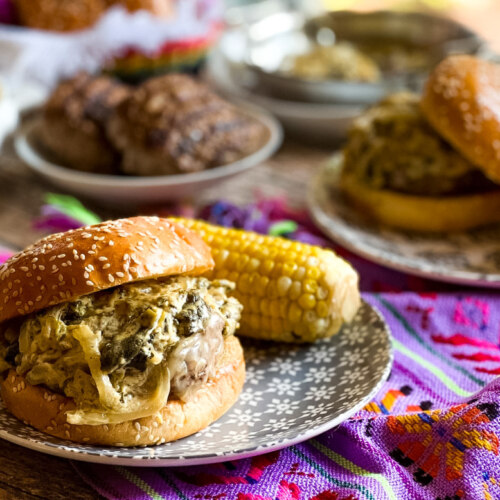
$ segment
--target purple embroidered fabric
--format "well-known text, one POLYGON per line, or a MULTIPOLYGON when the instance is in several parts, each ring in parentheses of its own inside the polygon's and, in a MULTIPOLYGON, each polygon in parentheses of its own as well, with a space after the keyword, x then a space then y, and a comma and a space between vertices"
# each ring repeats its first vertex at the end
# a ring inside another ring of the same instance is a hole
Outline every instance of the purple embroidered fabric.
POLYGON ((382 312, 394 335, 395 360, 391 376, 374 400, 355 416, 338 428, 309 441, 278 452, 239 461, 206 466, 166 469, 127 468, 75 463, 76 470, 107 499, 192 499, 265 500, 427 499, 431 500, 492 499, 500 497, 499 477, 500 385, 500 350, 498 343, 500 320, 500 299, 494 295, 393 293, 389 294, 365 294, 365 298, 382 312))
MULTIPOLYGON (((455 500, 500 498, 500 460, 499 455, 500 413, 500 295, 472 290, 460 293, 451 287, 390 271, 336 249, 359 269, 365 299, 380 310, 393 332, 395 360, 390 377, 373 401, 341 426, 316 438, 283 450, 243 460, 212 465, 180 468, 132 468, 74 463, 75 470, 103 496, 109 499, 306 500, 403 499, 455 500)), ((213 222, 270 233, 272 225, 285 219, 296 223, 273 227, 278 232, 283 228, 294 231, 288 237, 329 245, 315 230, 303 214, 290 212, 273 204, 261 205, 258 216, 253 215, 254 206, 243 209, 219 203, 206 208, 202 215, 213 222)))

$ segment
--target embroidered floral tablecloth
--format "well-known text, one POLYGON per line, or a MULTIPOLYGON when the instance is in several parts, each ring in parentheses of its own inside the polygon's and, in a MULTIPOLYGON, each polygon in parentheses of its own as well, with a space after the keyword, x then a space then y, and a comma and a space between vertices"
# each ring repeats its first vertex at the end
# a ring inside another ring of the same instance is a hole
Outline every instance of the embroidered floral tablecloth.
MULTIPOLYGON (((500 424, 500 300, 499 293, 470 289, 463 290, 387 270, 336 247, 337 252, 352 262, 359 272, 365 299, 380 310, 392 330, 395 358, 391 375, 377 396, 357 414, 339 427, 316 438, 283 450, 243 460, 205 466, 178 468, 132 468, 74 463, 75 470, 99 493, 109 499, 291 500, 420 499, 439 500, 480 499, 489 500, 500 498, 500 467, 499 446, 500 424)), ((294 231, 287 236, 324 245, 331 245, 318 234, 303 215, 279 211, 249 228, 263 232, 276 232, 275 219, 291 218, 298 224, 285 226, 294 231)), ((238 213, 216 205, 200 215, 215 222, 238 226, 256 222, 252 212, 238 213)))
POLYGON ((500 498, 500 460, 499 456, 500 410, 500 380, 496 378, 500 371, 500 298, 494 294, 458 293, 442 294, 426 293, 365 294, 365 298, 382 312, 393 331, 395 359, 391 376, 376 398, 354 417, 339 427, 307 442, 276 452, 250 459, 207 466, 168 469, 127 468, 75 463, 76 470, 107 499, 138 499, 289 500, 418 499, 447 500, 500 498))
MULTIPOLYGON (((249 459, 206 466, 179 468, 130 468, 74 463, 77 472, 104 497, 111 499, 301 500, 406 499, 453 500, 500 499, 500 467, 499 446, 500 424, 500 320, 500 295, 471 289, 456 293, 456 288, 387 270, 336 247, 338 252, 353 263, 360 273, 364 298, 380 310, 393 331, 395 359, 391 375, 375 399, 349 421, 317 438, 286 449, 249 459)), ((292 237, 330 246, 318 235, 301 214, 280 213, 275 218, 286 216, 299 222, 292 237)), ((227 217, 227 210, 212 206, 209 211, 201 214, 214 222, 240 226, 255 220, 247 214, 227 217)), ((264 232, 273 231, 272 226, 248 228, 264 232)))

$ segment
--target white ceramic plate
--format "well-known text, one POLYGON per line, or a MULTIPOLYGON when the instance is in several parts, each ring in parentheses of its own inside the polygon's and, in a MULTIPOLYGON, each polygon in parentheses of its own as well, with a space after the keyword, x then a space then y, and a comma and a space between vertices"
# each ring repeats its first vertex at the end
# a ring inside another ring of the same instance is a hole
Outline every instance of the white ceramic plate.
POLYGON ((411 274, 435 280, 473 286, 482 286, 500 288, 500 225, 467 232, 444 234, 428 234, 404 232, 385 228, 364 219, 361 214, 351 207, 338 190, 338 180, 342 159, 340 154, 334 157, 331 162, 324 166, 312 180, 309 187, 307 201, 309 210, 314 220, 323 231, 334 240, 349 250, 367 259, 390 268, 411 274))
POLYGON ((77 171, 57 164, 47 157, 39 146, 37 140, 41 119, 37 117, 27 122, 18 132, 15 139, 15 148, 20 158, 35 172, 62 189, 108 204, 125 206, 154 203, 167 203, 171 201, 189 198, 199 193, 204 189, 222 182, 251 168, 267 160, 281 145, 283 134, 279 122, 264 110, 251 106, 243 106, 243 111, 265 125, 269 132, 267 142, 256 152, 233 163, 199 172, 187 174, 142 177, 94 174, 77 171))
POLYGON ((205 74, 208 81, 221 93, 230 98, 253 103, 269 111, 281 121, 286 131, 301 139, 311 143, 332 146, 332 141, 339 141, 344 138, 353 119, 361 113, 363 107, 358 105, 310 103, 277 99, 261 93, 257 89, 252 87, 252 81, 246 81, 247 76, 251 78, 238 60, 238 49, 240 45, 237 40, 223 37, 218 48, 213 51, 208 59, 205 74), (237 53, 231 57, 223 51, 228 47, 237 53))
POLYGON ((333 338, 310 345, 288 345, 249 341, 244 341, 247 374, 244 388, 235 406, 219 420, 195 435, 164 445, 136 448, 102 447, 77 444, 42 434, 13 417, 0 405, 0 437, 30 449, 70 459, 107 464, 137 466, 176 466, 195 465, 239 459, 269 452, 307 440, 334 427, 351 416, 374 398, 389 374, 393 359, 389 329, 380 314, 369 304, 363 303, 355 319, 333 338))

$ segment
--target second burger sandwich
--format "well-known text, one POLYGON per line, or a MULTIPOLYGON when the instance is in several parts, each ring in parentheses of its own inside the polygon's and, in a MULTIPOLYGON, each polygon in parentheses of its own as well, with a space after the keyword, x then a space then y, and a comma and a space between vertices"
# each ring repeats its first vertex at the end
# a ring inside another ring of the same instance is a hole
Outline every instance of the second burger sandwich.
POLYGON ((83 443, 123 446, 156 444, 177 439, 196 432, 213 422, 234 404, 243 386, 245 369, 242 347, 233 335, 238 325, 242 307, 237 300, 227 295, 233 284, 223 280, 209 280, 199 276, 213 267, 214 263, 208 247, 197 235, 174 222, 154 217, 138 217, 108 222, 47 237, 13 257, 0 268, 0 369, 5 375, 1 388, 2 398, 8 410, 20 419, 45 433, 83 443))
POLYGON ((442 232, 467 230, 500 221, 500 66, 471 56, 452 56, 438 65, 430 76, 422 96, 405 93, 390 96, 368 110, 354 121, 343 155, 341 186, 349 201, 367 216, 380 223, 405 230, 442 232))

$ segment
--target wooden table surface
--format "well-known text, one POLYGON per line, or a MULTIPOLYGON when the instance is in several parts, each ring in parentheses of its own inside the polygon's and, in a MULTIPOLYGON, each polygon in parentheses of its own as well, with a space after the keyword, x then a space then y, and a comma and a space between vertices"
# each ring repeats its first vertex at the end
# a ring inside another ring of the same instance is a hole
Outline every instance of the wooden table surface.
MULTIPOLYGON (((0 440, 0 499, 30 499, 49 498, 54 500, 71 498, 75 500, 101 497, 83 481, 72 466, 70 461, 46 455, 0 440)), ((328 156, 328 151, 310 148, 287 143, 273 159, 223 184, 203 193, 198 201, 201 205, 211 200, 224 199, 243 204, 253 201, 257 191, 265 196, 286 195, 293 205, 300 206, 304 201, 305 187, 311 175, 328 156)), ((7 141, 0 156, 0 242, 13 247, 24 247, 42 235, 32 229, 33 218, 38 215, 45 193, 58 191, 34 175, 15 157, 11 141, 7 141)), ((147 209, 127 209, 107 208, 91 203, 86 204, 103 218, 130 216, 147 209)))
MULTIPOLYGON (((46 455, 0 440, 0 500, 49 498, 55 500, 71 498, 75 500, 102 498, 81 479, 72 466, 70 461, 46 455)), ((290 142, 285 144, 279 153, 270 161, 202 194, 197 202, 202 204, 211 200, 225 199, 238 203, 247 203, 253 201, 257 192, 265 196, 286 195, 288 200, 297 207, 303 205, 306 185, 318 166, 328 158, 329 151, 300 146, 290 142)), ((7 141, 0 156, 0 241, 15 247, 24 247, 41 236, 32 229, 32 220, 39 212, 44 193, 57 190, 36 177, 14 156, 11 142, 7 141)), ((457 9, 453 14, 456 18, 483 33, 495 49, 500 50, 500 36, 496 24, 496 13, 500 12, 500 5, 494 4, 486 9, 457 9)), ((104 218, 119 217, 137 214, 141 209, 126 209, 106 208, 90 203, 86 205, 104 218)), ((337 146, 332 144, 331 151, 337 146)))

